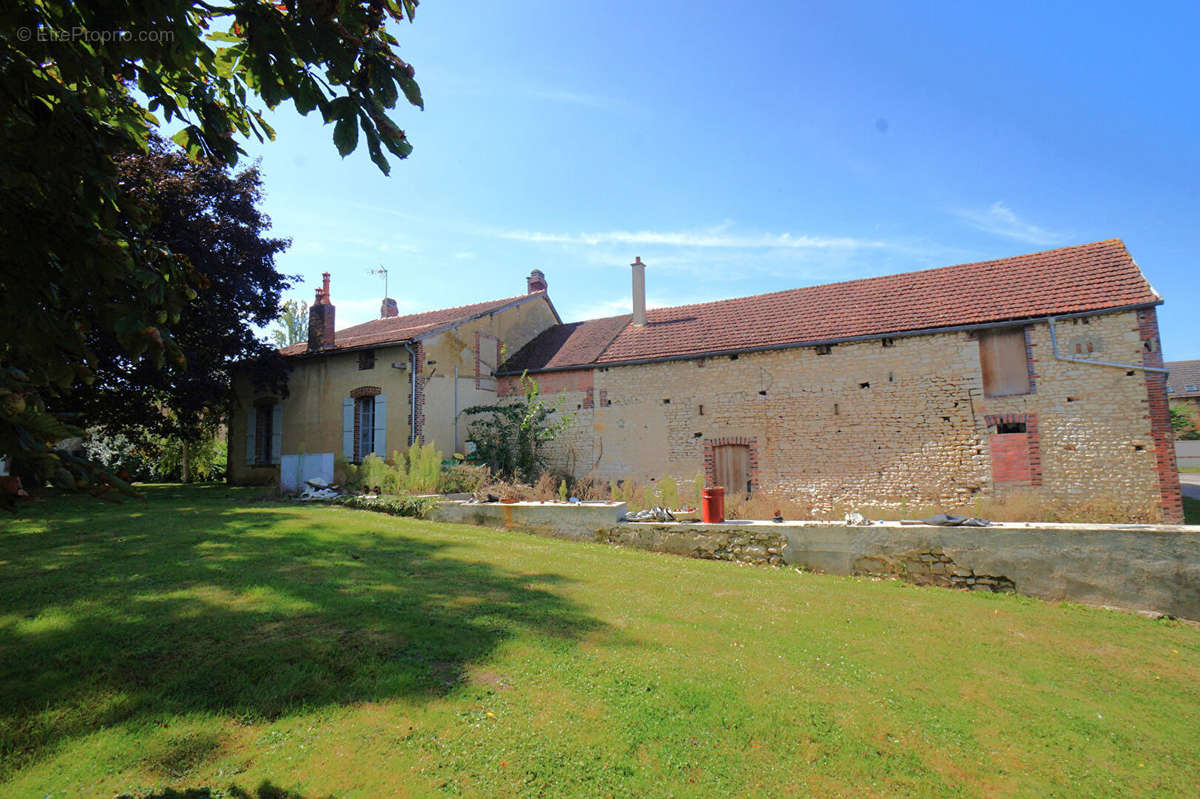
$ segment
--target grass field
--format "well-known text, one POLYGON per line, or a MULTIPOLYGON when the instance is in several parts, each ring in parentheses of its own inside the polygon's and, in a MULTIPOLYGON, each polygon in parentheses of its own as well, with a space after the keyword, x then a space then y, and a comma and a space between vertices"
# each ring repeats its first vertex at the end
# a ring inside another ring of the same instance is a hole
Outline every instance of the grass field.
POLYGON ((1006 595, 983 595, 703 561, 329 508, 254 501, 254 492, 215 487, 151 487, 147 501, 111 506, 76 497, 32 505, 0 524, 0 797, 204 796, 313 797, 454 796, 1196 796, 1200 789, 1200 627, 1006 595))

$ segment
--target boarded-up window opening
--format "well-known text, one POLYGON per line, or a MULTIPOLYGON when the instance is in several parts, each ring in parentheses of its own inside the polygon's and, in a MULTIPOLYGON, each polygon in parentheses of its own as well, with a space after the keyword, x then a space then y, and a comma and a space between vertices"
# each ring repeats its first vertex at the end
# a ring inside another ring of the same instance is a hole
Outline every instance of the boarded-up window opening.
POLYGON ((982 331, 978 337, 984 396, 991 397, 1028 394, 1031 390, 1029 362, 1024 329, 1020 328, 982 331))

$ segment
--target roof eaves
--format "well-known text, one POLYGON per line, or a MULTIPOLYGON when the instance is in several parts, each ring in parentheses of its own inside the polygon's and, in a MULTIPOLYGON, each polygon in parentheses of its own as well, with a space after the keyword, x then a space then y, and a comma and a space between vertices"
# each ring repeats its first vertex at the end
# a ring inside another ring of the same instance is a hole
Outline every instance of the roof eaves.
POLYGON ((413 336, 405 341, 418 342, 438 334, 455 328, 463 324, 519 306, 538 297, 545 296, 544 292, 537 292, 513 299, 509 302, 469 316, 461 318, 439 326, 420 334, 413 336))
POLYGON ((533 374, 568 371, 602 367, 635 365, 716 357, 737 354, 804 348, 889 338, 897 338, 1021 325, 1051 318, 1068 319, 1154 307, 1163 303, 1161 298, 1154 302, 1110 307, 1078 312, 1010 318, 970 324, 897 331, 891 331, 855 336, 791 342, 690 353, 685 353, 645 358, 605 361, 594 360, 584 363, 544 368, 535 370, 497 370, 496 376, 508 376, 526 373, 533 374))

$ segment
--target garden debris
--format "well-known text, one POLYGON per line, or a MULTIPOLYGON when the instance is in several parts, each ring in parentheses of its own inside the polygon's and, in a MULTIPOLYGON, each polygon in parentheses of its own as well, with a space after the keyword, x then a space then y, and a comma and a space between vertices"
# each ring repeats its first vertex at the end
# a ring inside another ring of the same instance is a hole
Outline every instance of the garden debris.
POLYGON ((856 526, 866 526, 871 524, 872 522, 862 514, 858 512, 850 512, 845 515, 844 520, 847 525, 856 526))
POLYGON ((647 522, 651 521, 668 522, 676 521, 675 517, 670 510, 659 506, 653 508, 626 514, 623 518, 624 521, 634 521, 647 522))
POLYGON ((978 527, 990 526, 991 522, 977 518, 951 514, 938 513, 923 520, 919 523, 937 526, 955 526, 978 527))
POLYGON ((340 496, 340 492, 332 488, 319 488, 307 487, 297 498, 302 501, 324 501, 336 498, 340 496))

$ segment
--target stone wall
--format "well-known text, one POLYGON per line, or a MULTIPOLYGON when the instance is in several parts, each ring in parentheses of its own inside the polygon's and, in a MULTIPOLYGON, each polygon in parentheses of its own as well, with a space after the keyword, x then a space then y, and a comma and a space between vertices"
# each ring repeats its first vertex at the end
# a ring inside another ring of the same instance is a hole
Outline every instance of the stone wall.
POLYGON ((782 554, 787 542, 785 536, 773 529, 764 530, 742 527, 715 529, 710 526, 699 527, 694 525, 635 523, 626 523, 597 533, 596 540, 600 542, 704 559, 722 560, 765 565, 783 565, 782 554))
MULTIPOLYGON (((1162 431, 1152 430, 1146 374, 1140 371, 1061 361, 1052 355, 1048 325, 1041 323, 1026 327, 1033 391, 1020 396, 984 397, 976 333, 960 331, 840 344, 823 354, 816 348, 800 348, 594 369, 590 387, 581 377, 547 383, 548 396, 575 420, 553 447, 552 465, 579 476, 590 473, 607 480, 671 478, 687 482, 705 470, 705 449, 720 440, 752 440, 760 490, 804 503, 819 511, 856 504, 935 503, 950 507, 1017 488, 1054 501, 1083 501, 1102 496, 1143 505, 1150 514, 1161 509, 1165 490, 1159 468, 1162 431), (994 470, 992 446, 1001 419, 1021 419, 1032 432, 1023 440, 1032 469, 994 470)), ((1118 362, 1142 364, 1148 326, 1132 311, 1058 322, 1058 335, 1067 354, 1118 362)), ((1174 508, 1168 507, 1167 520, 1180 520, 1174 508)))
POLYGON ((431 517, 439 521, 469 523, 579 541, 591 541, 699 558, 765 565, 788 565, 831 574, 893 577, 919 584, 988 592, 1014 592, 1050 600, 1066 600, 1200 620, 1200 526, 1144 525, 1003 524, 982 528, 948 527, 887 523, 859 526, 822 522, 732 522, 721 524, 656 523, 620 523, 624 503, 566 505, 553 503, 477 504, 444 501, 431 517))

